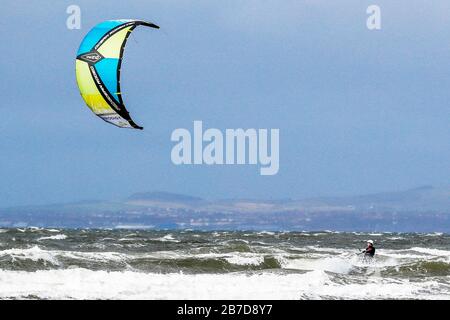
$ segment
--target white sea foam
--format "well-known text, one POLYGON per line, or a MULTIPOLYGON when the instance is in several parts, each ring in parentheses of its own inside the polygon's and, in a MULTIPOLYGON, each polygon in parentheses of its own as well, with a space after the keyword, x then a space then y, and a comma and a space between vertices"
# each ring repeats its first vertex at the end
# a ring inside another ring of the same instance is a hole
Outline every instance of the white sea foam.
POLYGON ((44 250, 37 246, 32 246, 34 247, 24 249, 14 248, 0 251, 0 257, 10 256, 13 261, 18 260, 27 260, 48 262, 57 266, 61 264, 58 258, 69 258, 77 260, 94 261, 98 261, 105 262, 109 261, 118 262, 125 262, 130 256, 116 252, 83 252, 73 251, 51 250, 44 250))
POLYGON ((394 258, 400 260, 407 260, 424 259, 424 255, 418 254, 414 254, 410 253, 410 251, 403 252, 399 252, 394 250, 383 250, 383 252, 381 253, 377 253, 377 256, 387 257, 390 258, 394 258))
POLYGON ((194 254, 196 255, 178 253, 167 251, 161 251, 151 254, 146 254, 145 256, 146 258, 161 259, 187 259, 195 257, 197 259, 221 259, 225 260, 231 264, 238 265, 252 265, 256 266, 262 264, 264 261, 264 255, 255 253, 232 253, 224 254, 216 253, 194 254))
POLYGON ((450 285, 439 283, 433 280, 422 282, 411 282, 407 279, 396 280, 390 279, 385 279, 375 276, 369 276, 365 282, 359 283, 336 284, 325 281, 325 285, 309 285, 305 290, 301 290, 301 296, 305 298, 327 299, 331 298, 344 299, 431 299, 443 299, 448 300, 450 297, 450 285))
POLYGON ((437 256, 450 256, 450 251, 437 249, 424 248, 420 247, 414 247, 410 249, 410 250, 430 255, 437 256))
POLYGON ((272 244, 260 241, 252 241, 251 245, 252 243, 252 245, 265 246, 269 246, 272 244))
POLYGON ((312 247, 304 247, 308 249, 307 252, 296 257, 292 254, 278 255, 277 258, 280 262, 282 267, 287 269, 306 270, 320 270, 343 274, 347 274, 356 267, 369 267, 381 270, 386 267, 395 266, 400 265, 400 260, 395 256, 384 255, 384 252, 377 255, 368 265, 368 261, 364 260, 361 255, 355 253, 356 251, 340 249, 338 254, 330 255, 329 252, 336 252, 336 249, 311 246, 312 247))
POLYGON ((132 237, 140 235, 137 233, 129 233, 131 234, 126 234, 125 237, 132 237))
POLYGON ((356 299, 409 298, 420 299, 450 299, 450 285, 429 281, 417 283, 406 280, 392 280, 373 277, 362 283, 340 284, 333 282, 331 276, 323 271, 314 271, 303 274, 288 274, 282 275, 270 272, 248 275, 238 273, 230 274, 206 274, 188 275, 177 273, 167 274, 141 273, 128 271, 120 272, 94 271, 76 268, 61 270, 45 270, 33 272, 13 271, 0 271, 0 298, 25 298, 31 296, 52 299, 212 299, 220 300, 235 299, 319 299, 323 298, 356 299))
POLYGON ((52 251, 56 255, 61 256, 66 258, 70 258, 78 260, 94 261, 103 262, 126 262, 129 257, 128 255, 116 252, 87 252, 65 251, 52 251))
POLYGON ((117 240, 120 241, 125 241, 132 242, 137 241, 140 239, 132 238, 121 238, 117 240))
POLYGON ((155 241, 168 242, 180 242, 180 241, 174 238, 172 234, 168 234, 164 236, 159 238, 153 239, 151 239, 155 241))
POLYGON ((233 244, 240 243, 249 244, 250 242, 244 239, 232 239, 234 240, 229 240, 222 242, 225 244, 233 244))
POLYGON ((320 247, 316 245, 312 246, 307 246, 303 248, 300 248, 300 250, 307 250, 307 252, 328 252, 326 253, 336 252, 337 250, 336 248, 322 247, 320 247))
POLYGON ((243 254, 245 255, 240 254, 242 255, 238 255, 226 256, 225 258, 229 263, 237 265, 257 265, 255 266, 262 264, 264 261, 264 257, 260 255, 243 254))
POLYGON ((188 259, 193 258, 200 259, 221 259, 225 260, 231 264, 238 265, 251 265, 256 266, 261 265, 264 261, 264 255, 256 253, 223 253, 225 254, 217 253, 213 253, 195 254, 195 255, 170 251, 161 251, 147 254, 141 256, 141 258, 153 259, 176 260, 188 259))
POLYGON ((275 235, 275 232, 266 231, 262 231, 257 233, 259 235, 275 235))
POLYGON ((281 257, 277 258, 281 263, 282 267, 286 269, 307 270, 312 270, 327 271, 337 273, 346 274, 354 267, 349 260, 340 257, 320 259, 288 259, 281 257))
POLYGON ((31 260, 36 262, 41 261, 50 263, 54 265, 58 265, 60 264, 57 258, 49 251, 43 250, 37 246, 33 246, 33 247, 25 249, 9 249, 0 251, 0 257, 4 257, 7 256, 11 257, 13 261, 18 260, 31 260))
POLYGON ((262 299, 270 297, 274 299, 298 299, 298 289, 291 284, 300 281, 299 277, 294 275, 283 277, 271 274, 250 276, 242 275, 216 275, 148 274, 127 271, 123 272, 92 271, 84 269, 62 270, 38 271, 33 273, 16 271, 0 271, 0 297, 3 298, 35 296, 43 298, 60 299, 72 298, 79 299, 209 299, 230 299, 235 298, 262 299))
POLYGON ((436 237, 441 236, 444 234, 441 232, 433 232, 435 233, 431 233, 425 234, 425 236, 436 237))
POLYGON ((64 234, 59 234, 57 235, 51 236, 38 238, 37 241, 48 240, 63 240, 67 238, 68 237, 64 234))

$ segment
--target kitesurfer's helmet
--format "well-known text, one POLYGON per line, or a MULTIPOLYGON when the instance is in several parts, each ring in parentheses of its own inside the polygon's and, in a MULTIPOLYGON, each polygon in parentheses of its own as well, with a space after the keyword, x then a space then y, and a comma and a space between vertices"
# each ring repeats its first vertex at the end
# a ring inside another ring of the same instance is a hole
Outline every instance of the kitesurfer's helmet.
POLYGON ((371 240, 367 240, 367 243, 371 245, 372 245, 375 243, 371 240))

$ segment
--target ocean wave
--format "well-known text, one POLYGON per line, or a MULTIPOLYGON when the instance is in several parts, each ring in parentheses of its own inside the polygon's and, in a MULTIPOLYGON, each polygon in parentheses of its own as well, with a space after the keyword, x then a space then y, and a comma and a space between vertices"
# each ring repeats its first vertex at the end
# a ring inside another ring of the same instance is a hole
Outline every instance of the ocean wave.
MULTIPOLYGON (((192 279, 216 279, 218 283, 242 279, 230 277, 236 275, 248 277, 264 275, 259 279, 269 285, 277 281, 284 282, 287 275, 292 276, 290 284, 293 299, 302 298, 332 299, 341 298, 378 298, 369 292, 377 282, 385 291, 378 291, 387 298, 420 298, 426 291, 432 296, 441 297, 450 284, 450 237, 426 237, 422 234, 392 234, 380 239, 375 258, 371 260, 363 260, 357 247, 364 244, 362 240, 370 238, 366 232, 358 236, 349 233, 336 234, 327 232, 262 234, 255 232, 200 232, 113 230, 58 230, 54 232, 44 229, 23 232, 9 228, 6 233, 0 233, 0 273, 16 272, 22 277, 28 277, 27 273, 61 276, 61 281, 70 276, 72 270, 76 270, 98 282, 119 279, 120 275, 135 275, 154 285, 148 275, 161 279, 183 273, 189 283, 192 279), (403 237, 402 241, 393 241, 392 237, 403 237), (398 288, 399 294, 389 291, 398 288), (350 288, 358 290, 362 292, 351 292, 350 288), (322 286, 330 288, 328 293, 322 286)), ((128 293, 122 297, 140 296, 131 286, 128 293)), ((69 291, 61 292, 61 297, 78 297, 69 291)), ((93 294, 93 298, 109 298, 108 293, 93 294)), ((34 295, 24 290, 23 297, 34 295)), ((274 283, 274 291, 278 288, 274 283)))
POLYGON ((281 266, 285 269, 302 270, 316 271, 318 270, 323 271, 327 271, 337 273, 347 274, 353 267, 350 261, 346 260, 347 259, 336 257, 338 258, 312 259, 287 259, 279 256, 281 262, 281 266))
POLYGON ((71 269, 69 270, 61 270, 39 271, 35 273, 12 271, 0 271, 0 298, 17 298, 36 297, 44 299, 193 299, 230 299, 235 298, 264 299, 298 299, 299 295, 296 287, 291 284, 306 280, 306 278, 293 275, 288 275, 284 277, 280 277, 274 274, 254 275, 235 274, 231 275, 187 275, 176 273, 163 275, 154 273, 148 274, 128 271, 119 272, 94 271, 83 269, 71 269))
POLYGON ((281 265, 277 257, 270 255, 265 255, 253 253, 235 253, 231 254, 209 253, 192 255, 184 253, 164 252, 157 252, 159 253, 148 254, 140 258, 157 261, 161 264, 166 264, 179 267, 184 266, 184 267, 189 266, 192 270, 203 271, 208 270, 214 272, 249 270, 249 268, 252 270, 275 269, 281 268, 281 265))
MULTIPOLYGON (((9 258, 11 262, 22 261, 28 260, 34 262, 41 262, 45 265, 49 264, 58 267, 63 266, 63 261, 69 259, 74 263, 86 261, 109 262, 122 262, 127 259, 127 255, 116 252, 88 252, 74 251, 48 250, 42 249, 38 246, 34 246, 30 248, 17 248, 4 250, 0 251, 0 258, 9 258)), ((31 267, 39 267, 39 265, 34 266, 31 267)))
POLYGON ((412 268, 411 263, 423 263, 415 269, 425 269, 429 266, 431 271, 436 266, 442 268, 442 275, 446 272, 445 266, 449 263, 446 257, 440 256, 441 260, 435 261, 437 265, 427 264, 434 256, 428 258, 421 255, 405 254, 397 254, 393 252, 383 252, 370 261, 370 264, 360 256, 351 251, 328 252, 333 248, 308 248, 304 251, 290 253, 279 249, 261 252, 241 250, 235 250, 219 252, 203 252, 204 250, 186 250, 142 252, 88 251, 54 250, 47 250, 35 246, 30 248, 18 249, 9 249, 0 251, 0 268, 11 269, 10 264, 15 268, 29 270, 39 270, 42 265, 47 268, 64 268, 75 266, 96 270, 100 269, 111 270, 137 270, 147 272, 158 270, 162 272, 172 272, 176 270, 183 270, 187 272, 212 272, 217 273, 248 270, 261 270, 272 269, 306 271, 318 270, 342 274, 348 274, 359 272, 361 268, 369 267, 378 272, 382 272, 386 270, 392 275, 396 271, 401 274, 412 268), (31 263, 17 265, 17 261, 27 261, 31 263))
POLYGON ((58 267, 60 263, 52 253, 46 250, 43 250, 37 246, 32 246, 34 247, 23 249, 9 249, 0 251, 0 258, 6 258, 4 257, 10 258, 13 263, 18 260, 30 260, 36 262, 43 262, 45 266, 48 263, 58 267))
POLYGON ((62 270, 50 270, 33 272, 13 271, 0 271, 0 298, 24 298, 28 297, 46 299, 181 299, 185 300, 200 299, 215 299, 219 300, 240 299, 250 299, 271 300, 284 299, 288 300, 303 299, 450 299, 450 285, 432 280, 420 283, 407 280, 398 280, 378 278, 370 278, 363 282, 354 282, 344 283, 336 281, 335 277, 323 271, 313 271, 302 274, 280 274, 269 272, 248 275, 240 273, 226 274, 198 274, 194 275, 175 273, 166 274, 152 273, 144 273, 129 271, 118 272, 96 271, 77 268, 62 270))
POLYGON ((275 232, 267 231, 262 231, 255 233, 258 235, 267 235, 272 236, 276 234, 275 232))
POLYGON ((405 240, 405 238, 400 236, 394 236, 392 237, 388 237, 385 239, 392 240, 405 240))
POLYGON ((68 237, 64 234, 58 234, 58 235, 43 237, 38 238, 37 241, 50 240, 63 240, 67 238, 68 237))
POLYGON ((246 256, 248 257, 235 255, 235 256, 224 257, 226 261, 232 264, 239 265, 251 265, 256 266, 261 265, 264 261, 264 257, 262 256, 246 256))
POLYGON ((435 233, 431 233, 425 234, 425 236, 432 237, 439 237, 443 235, 445 233, 439 232, 433 232, 435 233))
POLYGON ((60 230, 56 229, 44 229, 45 231, 55 233, 60 232, 60 230))
POLYGON ((446 250, 436 249, 430 248, 414 247, 409 250, 413 251, 426 254, 428 255, 439 256, 450 256, 450 251, 446 250))
POLYGON ((409 252, 411 251, 403 251, 387 250, 383 250, 383 251, 377 254, 377 256, 392 258, 400 260, 419 260, 427 258, 422 254, 414 254, 409 252))
POLYGON ((334 248, 328 247, 323 247, 316 245, 312 245, 301 248, 299 249, 301 250, 305 250, 308 252, 320 252, 333 253, 340 252, 343 250, 341 249, 334 248))
POLYGON ((172 234, 168 234, 164 236, 159 238, 152 239, 153 241, 170 242, 176 242, 176 243, 180 242, 179 240, 175 239, 173 235, 172 234))
POLYGON ((398 279, 375 277, 367 277, 365 281, 360 282, 347 280, 346 283, 336 283, 332 281, 325 281, 325 285, 311 285, 306 289, 301 289, 301 297, 305 299, 355 299, 359 300, 376 299, 420 299, 425 300, 430 299, 434 300, 438 299, 447 301, 450 297, 450 284, 440 282, 433 280, 421 282, 412 282, 407 279, 398 279))
POLYGON ((41 267, 66 268, 70 266, 82 266, 86 268, 96 270, 100 268, 106 269, 117 270, 137 269, 142 271, 163 270, 165 266, 173 270, 182 269, 192 272, 220 272, 246 270, 250 267, 256 270, 275 268, 282 268, 277 259, 271 256, 255 253, 242 252, 193 254, 188 252, 166 251, 159 251, 148 253, 122 253, 113 251, 109 252, 104 251, 94 252, 59 250, 46 250, 34 245, 34 247, 21 249, 11 249, 0 251, 0 268, 9 268, 11 262, 14 269, 39 270, 41 267), (17 261, 31 262, 27 264, 22 263, 17 266, 17 261))
MULTIPOLYGON (((121 238, 117 239, 117 241, 128 242, 138 241, 141 240, 146 240, 144 239, 134 238, 130 238, 124 237, 126 238, 121 238)), ((111 239, 114 240, 116 239, 111 239)))
POLYGON ((420 261, 414 262, 391 268, 386 269, 382 274, 389 276, 397 276, 421 278, 425 277, 450 277, 450 264, 448 261, 436 260, 430 260, 426 261, 420 261))

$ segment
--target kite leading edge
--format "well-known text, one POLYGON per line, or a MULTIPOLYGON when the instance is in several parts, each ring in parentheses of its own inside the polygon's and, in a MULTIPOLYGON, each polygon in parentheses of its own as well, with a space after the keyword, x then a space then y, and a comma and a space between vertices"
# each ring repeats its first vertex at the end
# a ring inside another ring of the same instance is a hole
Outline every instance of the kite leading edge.
POLYGON ((159 27, 152 23, 139 20, 111 20, 100 23, 90 30, 81 43, 77 54, 76 63, 76 77, 78 86, 81 94, 88 107, 98 116, 105 121, 122 128, 126 128, 143 129, 132 120, 123 102, 120 87, 120 71, 124 48, 129 35, 136 27, 140 25, 159 29, 159 27))

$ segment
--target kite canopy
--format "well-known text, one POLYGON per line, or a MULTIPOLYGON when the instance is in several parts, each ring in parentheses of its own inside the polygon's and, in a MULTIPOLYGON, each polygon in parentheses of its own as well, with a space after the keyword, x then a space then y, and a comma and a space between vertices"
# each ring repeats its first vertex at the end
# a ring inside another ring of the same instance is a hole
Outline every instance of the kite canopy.
POLYGON ((79 89, 82 96, 87 105, 94 113, 105 121, 123 128, 127 128, 144 129, 134 123, 124 105, 120 88, 120 71, 122 58, 127 39, 131 32, 139 25, 155 28, 160 28, 155 24, 139 20, 111 20, 100 23, 90 30, 81 43, 77 54, 76 63, 76 76, 79 89))

